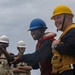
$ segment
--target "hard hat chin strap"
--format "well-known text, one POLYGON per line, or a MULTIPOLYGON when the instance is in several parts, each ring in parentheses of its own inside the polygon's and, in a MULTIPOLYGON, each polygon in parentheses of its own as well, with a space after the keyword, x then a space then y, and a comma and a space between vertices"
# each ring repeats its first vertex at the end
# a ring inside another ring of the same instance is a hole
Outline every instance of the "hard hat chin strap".
POLYGON ((64 16, 62 23, 61 32, 63 29, 66 17, 65 13, 64 16))
MULTIPOLYGON (((61 31, 62 31, 64 26, 66 15, 64 13, 64 17, 62 23, 61 31)), ((58 28, 57 31, 58 33, 58 28)))

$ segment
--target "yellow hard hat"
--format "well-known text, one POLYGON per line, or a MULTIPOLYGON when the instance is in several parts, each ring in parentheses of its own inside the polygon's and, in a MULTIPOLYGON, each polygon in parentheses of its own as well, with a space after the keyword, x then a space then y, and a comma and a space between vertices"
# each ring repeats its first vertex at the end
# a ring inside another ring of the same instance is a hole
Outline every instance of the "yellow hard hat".
POLYGON ((57 6, 54 10, 53 15, 51 18, 52 21, 54 18, 54 16, 61 14, 71 14, 74 18, 74 15, 69 7, 68 7, 64 5, 59 5, 61 6, 57 6))

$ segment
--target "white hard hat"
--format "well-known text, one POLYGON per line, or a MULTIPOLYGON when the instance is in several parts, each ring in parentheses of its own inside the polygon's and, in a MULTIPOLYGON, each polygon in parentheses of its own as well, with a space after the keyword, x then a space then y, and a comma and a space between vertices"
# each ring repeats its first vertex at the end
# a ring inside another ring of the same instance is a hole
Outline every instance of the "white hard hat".
POLYGON ((25 42, 21 40, 19 42, 18 40, 17 47, 25 47, 26 48, 25 42))
POLYGON ((2 35, 0 38, 0 42, 9 43, 9 39, 6 35, 2 35))

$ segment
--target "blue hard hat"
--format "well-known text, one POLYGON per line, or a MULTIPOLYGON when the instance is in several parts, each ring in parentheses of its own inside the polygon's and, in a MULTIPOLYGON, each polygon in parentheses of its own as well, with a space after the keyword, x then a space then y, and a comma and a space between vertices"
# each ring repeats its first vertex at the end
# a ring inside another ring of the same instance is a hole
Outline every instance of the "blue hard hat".
POLYGON ((47 27, 45 23, 42 19, 36 19, 32 20, 30 24, 29 31, 33 29, 42 28, 47 29, 47 27))

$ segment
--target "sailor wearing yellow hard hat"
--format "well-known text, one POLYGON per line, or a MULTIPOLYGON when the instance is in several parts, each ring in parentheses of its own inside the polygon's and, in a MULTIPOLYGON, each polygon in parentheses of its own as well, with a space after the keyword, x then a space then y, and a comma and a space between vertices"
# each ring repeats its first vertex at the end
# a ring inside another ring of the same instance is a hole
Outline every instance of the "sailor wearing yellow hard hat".
POLYGON ((53 14, 51 18, 51 20, 54 20, 55 24, 55 25, 57 28, 57 30, 59 30, 63 32, 59 38, 58 40, 53 41, 52 45, 53 53, 52 62, 51 60, 52 66, 52 73, 56 75, 75 75, 75 24, 73 24, 73 19, 74 15, 69 7, 64 5, 60 5, 58 6, 54 9, 53 14))

